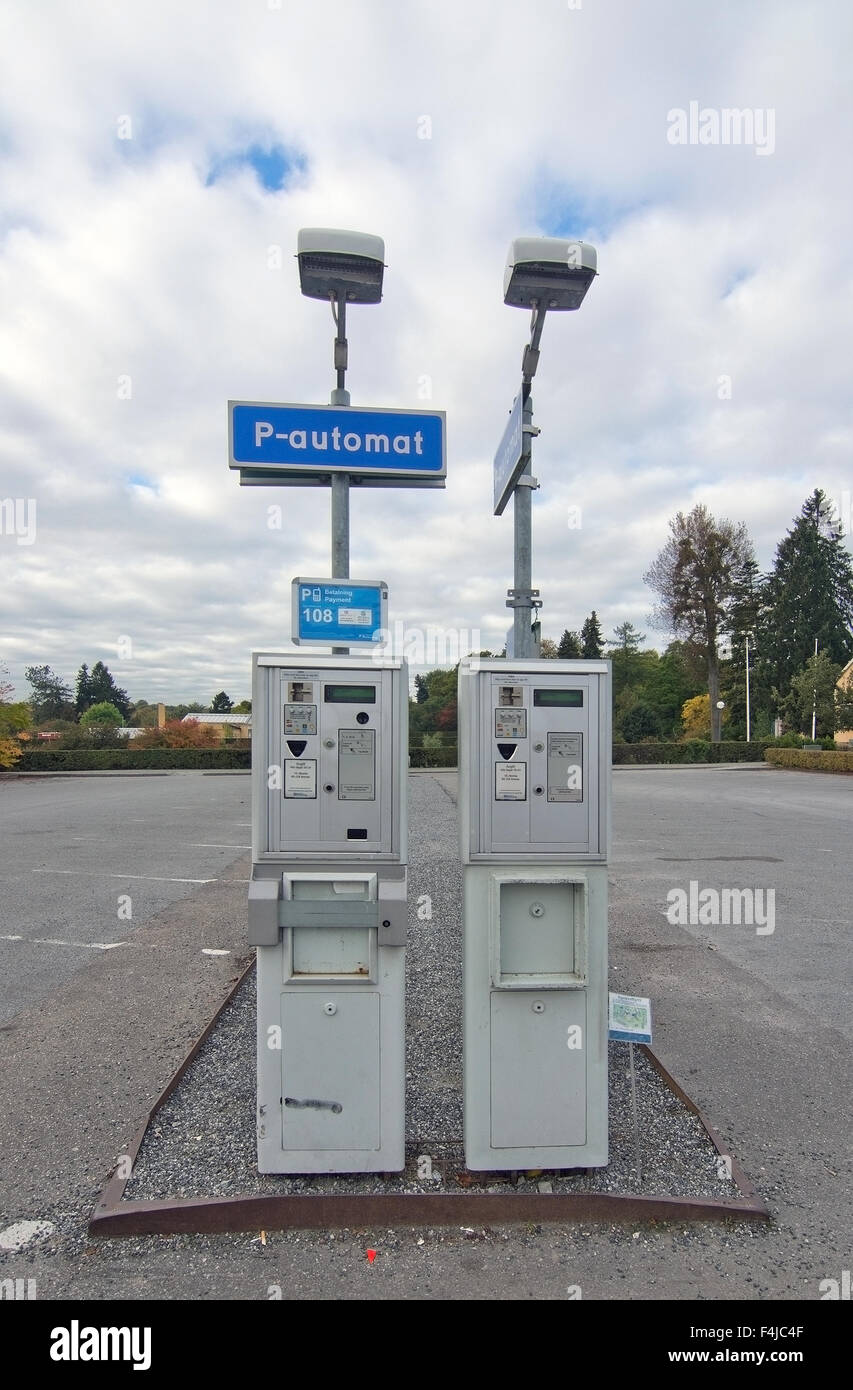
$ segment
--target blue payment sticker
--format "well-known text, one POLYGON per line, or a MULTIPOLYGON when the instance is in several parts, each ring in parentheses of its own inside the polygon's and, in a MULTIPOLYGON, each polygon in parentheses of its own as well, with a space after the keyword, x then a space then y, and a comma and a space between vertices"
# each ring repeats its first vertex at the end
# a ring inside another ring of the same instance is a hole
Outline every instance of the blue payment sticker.
POLYGON ((388 589, 384 581, 352 581, 298 577, 292 581, 292 639, 295 644, 308 643, 343 646, 363 646, 382 641, 387 627, 387 611, 388 589))

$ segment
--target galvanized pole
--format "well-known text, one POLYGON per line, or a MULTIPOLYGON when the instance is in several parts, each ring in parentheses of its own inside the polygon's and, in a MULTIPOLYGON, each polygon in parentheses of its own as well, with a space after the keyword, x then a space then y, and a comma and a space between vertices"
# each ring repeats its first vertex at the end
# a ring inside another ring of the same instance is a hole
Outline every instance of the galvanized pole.
POLYGON ((532 429, 532 398, 528 395, 523 408, 523 437, 531 449, 525 473, 517 480, 513 496, 514 534, 514 560, 513 591, 515 606, 513 610, 513 647, 515 658, 519 660, 535 658, 539 655, 534 638, 532 623, 535 608, 532 587, 532 492, 538 484, 531 473, 532 459, 532 434, 524 432, 532 429))
POLYGON ((539 646, 533 631, 533 615, 540 604, 537 590, 532 589, 532 491, 539 485, 532 473, 532 441, 538 430, 534 425, 531 386, 539 358, 539 345, 546 311, 536 304, 531 315, 531 338, 524 352, 522 364, 522 446, 527 459, 526 471, 516 482, 513 496, 514 518, 514 584, 508 604, 513 607, 513 656, 519 660, 539 659, 539 646))
MULTIPOLYGON (((330 474, 331 512, 331 578, 348 578, 350 569, 349 474, 340 472, 330 474)), ((339 293, 331 296, 337 331, 334 348, 334 364, 336 371, 336 387, 331 391, 330 402, 332 406, 350 407, 350 395, 345 386, 345 376, 347 364, 346 313, 346 297, 339 293)), ((349 654, 349 647, 332 647, 333 654, 349 654)))
POLYGON ((749 745, 749 631, 746 635, 746 741, 749 745))

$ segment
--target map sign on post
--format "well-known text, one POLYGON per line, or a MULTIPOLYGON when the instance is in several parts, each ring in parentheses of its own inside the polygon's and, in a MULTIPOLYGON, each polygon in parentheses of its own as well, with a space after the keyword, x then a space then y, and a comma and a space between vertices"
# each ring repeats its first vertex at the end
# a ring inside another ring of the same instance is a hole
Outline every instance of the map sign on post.
POLYGON ((629 996, 617 993, 609 993, 609 1038, 613 1040, 651 1044, 652 1040, 651 1005, 648 998, 629 996))
POLYGON ((387 635, 388 586, 384 581, 296 577, 292 582, 292 620, 291 639, 295 645, 309 644, 345 646, 363 646, 382 641, 387 635))
POLYGON ((229 401, 229 467, 241 471, 241 482, 278 484, 316 482, 333 472, 344 472, 360 483, 375 486, 446 486, 445 413, 437 411, 407 411, 229 401))
POLYGON ((502 438, 494 458, 493 470, 494 486, 494 515, 501 515, 524 468, 524 464, 529 452, 525 452, 522 419, 523 410, 522 397, 520 392, 515 401, 502 438))

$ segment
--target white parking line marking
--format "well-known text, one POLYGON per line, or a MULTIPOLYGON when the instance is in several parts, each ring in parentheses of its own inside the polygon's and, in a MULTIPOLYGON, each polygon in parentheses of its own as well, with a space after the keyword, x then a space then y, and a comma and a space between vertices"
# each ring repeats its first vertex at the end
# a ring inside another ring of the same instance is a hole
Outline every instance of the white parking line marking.
POLYGON ((66 875, 104 877, 123 881, 132 880, 139 880, 161 882, 198 884, 207 884, 219 881, 215 878, 184 878, 129 874, 103 873, 93 870, 32 869, 32 873, 39 874, 66 875))
POLYGON ((20 1220, 0 1231, 0 1249, 16 1252, 22 1250, 36 1239, 40 1239, 52 1234, 56 1228, 53 1222, 42 1220, 20 1220))
POLYGON ((101 943, 89 943, 50 938, 25 938, 19 935, 1 935, 0 940, 11 941, 25 941, 29 944, 46 944, 56 946, 86 949, 110 950, 126 944, 125 942, 101 943))
POLYGON ((201 948, 201 953, 211 956, 226 956, 232 953, 227 949, 201 948))
MULTIPOLYGON (((245 850, 251 849, 251 845, 234 844, 233 842, 191 842, 173 841, 172 844, 187 847, 235 848, 245 850)), ((73 836, 73 840, 79 842, 103 842, 103 836, 73 836)))

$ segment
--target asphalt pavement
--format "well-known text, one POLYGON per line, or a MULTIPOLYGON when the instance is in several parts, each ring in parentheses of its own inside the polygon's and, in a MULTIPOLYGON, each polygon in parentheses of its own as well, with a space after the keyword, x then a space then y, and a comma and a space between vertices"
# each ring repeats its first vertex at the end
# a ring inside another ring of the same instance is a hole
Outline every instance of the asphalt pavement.
MULTIPOLYGON (((4 1015, 0 1035, 0 1233, 21 1220, 48 1223, 24 1248, 0 1253, 0 1278, 36 1278, 39 1298, 269 1299, 277 1294, 294 1299, 567 1299, 579 1285, 584 1299, 819 1299, 821 1282, 850 1270, 850 1101, 853 1073, 849 1023, 849 826, 853 784, 847 779, 772 771, 701 768, 614 774, 614 858, 611 877, 611 988, 653 998, 656 1051, 722 1135, 772 1209, 771 1227, 677 1223, 653 1228, 594 1224, 461 1230, 302 1232, 90 1241, 85 1228, 99 1191, 146 1111, 245 963, 245 896, 248 873, 248 779, 185 774, 156 778, 5 779, 0 782, 2 921, 2 972, 4 1015), (690 892, 691 881, 700 889, 775 889, 774 931, 758 935, 754 925, 674 924, 665 916, 670 891, 690 892), (132 918, 118 917, 118 896, 132 897, 132 918)), ((440 909, 452 878, 456 777, 453 773, 410 776, 412 896, 429 892, 440 909)), ((418 1026, 440 1047, 449 976, 459 970, 440 931, 436 935, 434 1014, 422 1003, 418 1026)), ((411 931, 431 930, 411 913, 411 931)))

